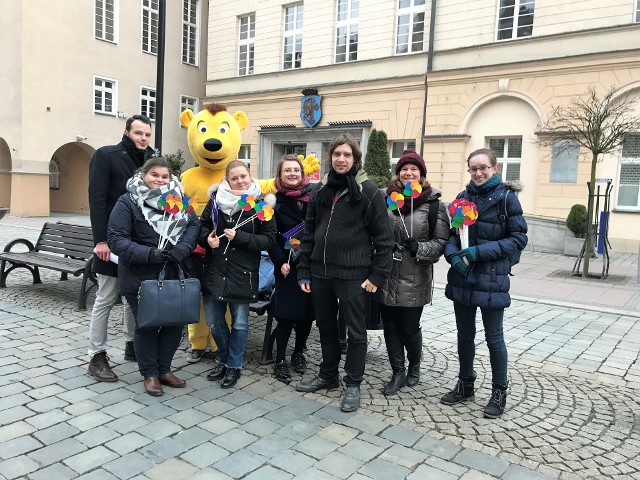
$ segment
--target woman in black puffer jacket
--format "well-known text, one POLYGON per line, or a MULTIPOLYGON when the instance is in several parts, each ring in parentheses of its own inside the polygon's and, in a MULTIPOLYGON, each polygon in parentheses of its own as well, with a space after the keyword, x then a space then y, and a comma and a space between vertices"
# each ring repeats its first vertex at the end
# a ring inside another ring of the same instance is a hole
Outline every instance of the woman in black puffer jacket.
POLYGON ((527 226, 520 203, 515 193, 521 189, 519 182, 503 183, 497 173, 498 169, 495 153, 489 149, 480 149, 471 153, 467 160, 471 180, 464 191, 457 196, 473 202, 477 205, 478 220, 469 227, 469 247, 461 250, 459 237, 452 234, 445 249, 445 257, 450 264, 445 295, 454 302, 458 337, 458 355, 460 363, 459 379, 454 389, 441 398, 442 403, 450 405, 474 398, 474 383, 476 376, 473 366, 475 351, 475 320, 477 308, 481 310, 487 344, 489 349, 492 374, 492 396, 484 410, 485 418, 498 418, 505 410, 507 392, 507 352, 503 331, 504 309, 510 305, 509 276, 512 266, 519 262, 521 252, 527 244, 527 226))
MULTIPOLYGON (((110 250, 118 257, 118 281, 119 293, 125 296, 136 318, 138 307, 138 292, 143 280, 156 279, 164 265, 167 279, 178 278, 178 264, 188 274, 192 273, 190 255, 196 245, 200 224, 194 213, 176 215, 177 222, 170 231, 165 230, 166 218, 159 202, 163 194, 167 193, 183 198, 182 188, 177 178, 171 175, 168 163, 161 157, 149 159, 143 166, 140 173, 136 173, 127 183, 127 192, 120 197, 111 213, 108 225, 108 241, 110 250), (169 237, 165 249, 159 249, 160 232, 169 237)), ((142 328, 135 327, 134 343, 139 369, 144 378, 144 388, 149 395, 157 396, 162 394, 162 385, 183 388, 187 383, 171 373, 171 361, 180 343, 182 327, 142 328)))

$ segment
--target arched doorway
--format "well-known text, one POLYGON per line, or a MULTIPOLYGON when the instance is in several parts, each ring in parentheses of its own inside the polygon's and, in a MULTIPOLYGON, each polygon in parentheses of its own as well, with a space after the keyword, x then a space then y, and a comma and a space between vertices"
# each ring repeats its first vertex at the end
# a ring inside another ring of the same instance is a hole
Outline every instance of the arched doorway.
POLYGON ((89 213, 88 196, 88 171, 89 163, 95 150, 90 146, 77 142, 72 142, 58 148, 51 157, 49 166, 50 178, 49 184, 50 200, 50 212, 89 213))
POLYGON ((10 148, 4 139, 0 137, 0 207, 4 208, 10 206, 11 192, 11 174, 12 164, 10 148))

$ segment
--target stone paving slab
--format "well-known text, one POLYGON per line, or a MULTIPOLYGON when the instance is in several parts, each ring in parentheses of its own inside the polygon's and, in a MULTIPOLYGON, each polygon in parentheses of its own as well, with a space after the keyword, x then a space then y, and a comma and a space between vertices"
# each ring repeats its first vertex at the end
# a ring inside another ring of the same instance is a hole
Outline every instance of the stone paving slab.
MULTIPOLYGON (((341 390, 302 394, 272 378, 272 366, 259 364, 264 318, 253 318, 246 364, 238 388, 224 391, 204 378, 212 363, 188 364, 184 358, 188 345, 184 338, 173 365, 189 385, 154 399, 145 394, 135 364, 123 360, 120 306, 113 310, 109 324, 109 355, 121 382, 101 385, 86 375, 86 350, 89 314, 74 309, 79 279, 60 282, 53 272, 42 271, 43 284, 31 286, 30 275, 15 271, 8 288, 0 292, 0 478, 53 479, 248 478, 449 479, 607 479, 640 478, 640 431, 638 422, 640 382, 640 332, 637 318, 622 310, 600 311, 568 305, 516 300, 506 314, 505 333, 510 355, 510 388, 507 411, 500 420, 482 419, 482 409, 490 394, 489 363, 482 328, 478 324, 476 400, 450 408, 439 403, 439 397, 454 384, 457 369, 455 320, 450 302, 436 288, 433 304, 425 308, 422 320, 424 339, 422 382, 415 388, 404 387, 396 397, 384 397, 380 390, 390 375, 382 333, 371 331, 361 410, 347 415, 338 409, 341 390)), ((308 342, 309 375, 316 372, 321 357, 315 328, 308 342)), ((7 234, 0 231, 0 244, 7 234)))

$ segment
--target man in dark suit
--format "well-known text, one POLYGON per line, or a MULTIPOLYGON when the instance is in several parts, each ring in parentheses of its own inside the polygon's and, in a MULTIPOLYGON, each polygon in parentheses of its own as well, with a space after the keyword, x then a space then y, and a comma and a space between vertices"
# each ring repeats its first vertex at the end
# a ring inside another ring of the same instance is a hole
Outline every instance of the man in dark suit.
MULTIPOLYGON (((107 226, 111 212, 117 200, 126 190, 126 182, 133 174, 155 152, 149 145, 151 134, 151 120, 143 115, 136 115, 126 120, 126 126, 121 142, 116 145, 101 147, 95 152, 89 167, 89 195, 90 217, 96 251, 92 270, 97 274, 98 288, 91 316, 89 351, 90 361, 88 369, 89 374, 98 381, 107 382, 117 382, 117 375, 111 370, 106 352, 108 318, 112 308, 118 300, 117 265, 109 260, 111 253, 107 243, 107 226)), ((135 321, 130 309, 125 301, 123 312, 125 344, 125 360, 135 360, 133 337, 135 321)))

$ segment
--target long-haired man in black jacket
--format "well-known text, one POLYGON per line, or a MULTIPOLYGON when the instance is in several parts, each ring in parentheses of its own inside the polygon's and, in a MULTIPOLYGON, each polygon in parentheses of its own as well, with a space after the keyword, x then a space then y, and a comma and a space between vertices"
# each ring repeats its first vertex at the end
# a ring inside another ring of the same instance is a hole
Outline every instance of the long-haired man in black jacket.
POLYGON ((346 392, 342 400, 341 409, 350 413, 360 407, 360 385, 364 375, 367 346, 367 336, 365 322, 365 292, 375 292, 389 277, 392 264, 392 250, 394 243, 383 191, 369 179, 362 169, 362 153, 355 138, 349 134, 341 134, 329 146, 330 170, 310 198, 300 250, 301 254, 298 267, 298 282, 303 291, 312 295, 320 337, 323 358, 318 375, 309 381, 301 382, 296 389, 305 393, 324 389, 337 388, 339 384, 338 369, 341 353, 338 323, 338 302, 348 330, 348 343, 345 364, 345 378, 346 392))

